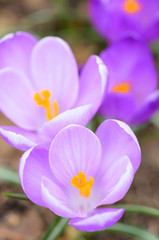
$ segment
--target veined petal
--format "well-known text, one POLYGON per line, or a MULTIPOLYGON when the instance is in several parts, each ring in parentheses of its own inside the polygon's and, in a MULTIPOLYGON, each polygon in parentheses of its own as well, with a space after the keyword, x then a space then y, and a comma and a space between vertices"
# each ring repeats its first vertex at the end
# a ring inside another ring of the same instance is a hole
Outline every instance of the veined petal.
POLYGON ((58 186, 55 182, 51 181, 47 178, 43 177, 42 182, 42 197, 45 203, 46 207, 56 214, 62 217, 70 218, 78 216, 78 212, 75 212, 70 209, 68 205, 68 198, 66 190, 67 189, 63 186, 58 186))
POLYGON ((112 165, 106 170, 104 175, 97 174, 96 183, 101 192, 102 199, 101 200, 98 204, 98 206, 108 204, 112 204, 120 200, 124 197, 128 190, 129 189, 134 177, 134 170, 132 165, 131 162, 127 156, 122 157, 124 158, 118 159, 114 164, 112 161, 112 165))
POLYGON ((0 69, 8 67, 11 67, 23 72, 28 76, 30 76, 30 59, 32 50, 36 44, 37 43, 37 39, 30 34, 28 33, 22 32, 18 32, 14 34, 8 34, 1 39, 0 42, 0 69))
POLYGON ((22 187, 25 193, 32 202, 41 206, 45 207, 45 204, 42 198, 41 194, 41 190, 42 178, 45 177, 50 178, 53 182, 54 178, 49 165, 48 155, 48 151, 45 149, 41 148, 38 146, 35 147, 25 152, 20 160, 19 169, 19 176, 22 187))
POLYGON ((59 132, 54 139, 51 145, 50 150, 50 165, 52 170, 59 182, 60 182, 66 186, 71 187, 71 179, 77 175, 81 170, 88 178, 93 177, 97 170, 101 159, 101 148, 100 143, 98 139, 93 132, 86 128, 81 126, 75 125, 70 125, 59 132))
POLYGON ((153 93, 149 95, 142 107, 137 111, 133 117, 130 122, 132 124, 138 124, 148 121, 152 116, 154 114, 159 110, 159 90, 158 90, 153 93))
POLYGON ((49 121, 45 123, 41 130, 41 134, 45 135, 50 138, 51 141, 59 131, 70 124, 77 124, 85 126, 89 121, 91 117, 92 112, 91 105, 86 105, 69 110, 68 110, 60 114, 56 117, 49 121))
POLYGON ((88 104, 92 104, 92 116, 89 117, 91 118, 95 114, 99 107, 103 98, 104 92, 108 91, 107 90, 108 80, 108 74, 106 66, 105 66, 100 58, 96 56, 91 56, 87 62, 86 63, 82 70, 80 78, 80 83, 79 96, 77 101, 75 105, 78 106, 86 105, 88 104))
POLYGON ((34 91, 30 83, 28 78, 23 73, 18 71, 19 70, 5 68, 7 69, 0 70, 0 108, 1 110, 9 119, 22 128, 29 130, 35 130, 39 128, 43 123, 45 120, 45 116, 41 109, 38 108, 33 98, 34 94, 34 91))
POLYGON ((24 129, 12 126, 0 126, 0 134, 2 137, 7 143, 20 150, 25 151, 36 145, 38 142, 38 138, 37 133, 29 131, 28 131, 24 129))
POLYGON ((31 64, 32 68, 32 72, 37 91, 44 90, 46 89, 50 91, 52 96, 52 100, 57 100, 59 105, 60 113, 72 107, 77 98, 79 86, 78 71, 77 65, 75 59, 71 50, 68 44, 63 40, 59 38, 55 37, 46 37, 38 42, 34 49, 32 53, 32 59, 31 64))
POLYGON ((122 216, 124 212, 124 209, 120 209, 102 208, 96 208, 93 213, 89 214, 87 217, 83 218, 74 218, 70 220, 69 225, 70 225, 78 229, 78 230, 91 232, 104 230, 110 227, 116 223, 122 216))
POLYGON ((136 137, 133 132, 128 125, 123 122, 115 120, 105 120, 98 128, 96 132, 96 134, 100 141, 102 146, 102 160, 100 165, 100 169, 103 173, 104 172, 113 164, 121 158, 125 156, 128 156, 134 168, 135 173, 140 164, 141 158, 141 152, 139 144, 136 137))

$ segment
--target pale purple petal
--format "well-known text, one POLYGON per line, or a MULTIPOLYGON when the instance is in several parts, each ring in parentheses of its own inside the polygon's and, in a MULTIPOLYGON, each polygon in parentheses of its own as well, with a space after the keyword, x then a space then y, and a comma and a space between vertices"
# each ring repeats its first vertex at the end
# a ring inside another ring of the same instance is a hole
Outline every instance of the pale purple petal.
POLYGON ((60 112, 61 112, 72 107, 77 98, 79 85, 78 70, 76 62, 72 52, 68 44, 63 40, 59 38, 55 37, 46 37, 38 42, 34 49, 32 53, 32 59, 31 64, 32 68, 32 72, 37 91, 44 90, 46 89, 50 91, 52 95, 52 100, 57 100, 60 108, 60 112))
POLYGON ((76 217, 78 216, 78 212, 75 212, 69 208, 68 203, 68 198, 67 194, 66 189, 63 185, 63 187, 57 185, 55 182, 51 181, 47 178, 43 177, 42 182, 42 196, 43 200, 45 203, 47 208, 48 208, 57 215, 68 218, 76 217))
POLYGON ((60 114, 56 117, 49 121, 45 123, 41 130, 41 134, 45 135, 51 139, 52 140, 59 131, 70 124, 77 124, 85 126, 89 121, 92 115, 91 114, 91 105, 86 105, 84 106, 79 107, 69 110, 68 110, 60 114))
POLYGON ((99 205, 112 204, 122 199, 125 195, 130 187, 134 177, 134 170, 132 165, 128 157, 124 155, 124 157, 120 159, 118 157, 117 161, 110 166, 105 171, 105 173, 101 176, 100 171, 96 178, 96 183, 97 187, 101 193, 101 201, 98 203, 99 205))
POLYGON ((41 190, 42 178, 45 177, 50 178, 53 182, 54 178, 53 173, 52 173, 49 165, 48 152, 48 151, 37 146, 25 152, 20 160, 19 169, 19 176, 22 187, 25 193, 31 201, 38 205, 46 207, 45 206, 45 204, 42 198, 41 194, 41 190))
POLYGON ((22 128, 29 130, 35 130, 39 128, 45 120, 45 115, 42 109, 37 106, 36 103, 33 98, 34 94, 34 90, 29 82, 29 79, 21 72, 16 71, 18 70, 9 69, 5 69, 0 71, 0 108, 1 110, 9 119, 22 128))
POLYGON ((138 124, 148 121, 153 115, 154 114, 158 111, 159 111, 159 90, 158 90, 153 93, 149 95, 149 96, 146 100, 142 107, 138 110, 131 120, 130 123, 133 124, 138 124))
POLYGON ((137 105, 136 100, 132 93, 127 94, 113 93, 107 93, 99 110, 99 113, 105 117, 108 118, 114 118, 120 120, 122 120, 129 123, 131 119, 136 111, 137 105))
POLYGON ((100 143, 98 139, 93 132, 86 128, 81 126, 75 125, 70 125, 64 129, 59 132, 54 139, 51 145, 50 150, 50 165, 52 170, 59 182, 63 183, 66 186, 71 186, 71 179, 75 176, 81 171, 88 177, 93 177, 97 170, 101 159, 101 148, 100 143))
POLYGON ((7 143, 20 150, 25 151, 36 145, 39 142, 38 139, 37 133, 29 131, 28 131, 24 129, 13 126, 0 126, 0 134, 2 137, 7 143))
POLYGON ((80 82, 79 97, 75 105, 78 106, 86 105, 88 104, 92 104, 92 118, 94 114, 95 114, 99 107, 103 98, 104 92, 105 91, 107 91, 108 79, 108 74, 106 66, 105 66, 100 58, 96 56, 91 56, 87 62, 86 63, 82 70, 80 78, 80 82))
POLYGON ((93 213, 90 213, 88 217, 82 218, 74 218, 70 220, 69 225, 70 225, 78 229, 78 230, 91 232, 104 230, 110 227, 116 223, 122 216, 124 212, 124 209, 120 209, 102 208, 97 208, 99 209, 95 209, 93 213))
POLYGON ((110 167, 112 163, 114 163, 124 156, 128 156, 134 168, 135 173, 140 164, 141 158, 141 151, 136 137, 133 132, 128 125, 123 122, 115 120, 106 120, 99 126, 96 132, 96 134, 100 141, 102 146, 102 161, 100 165, 100 168, 102 172, 104 172, 110 167))
POLYGON ((16 68, 17 69, 24 72, 26 75, 30 76, 30 61, 32 49, 33 49, 37 42, 37 39, 32 36, 31 34, 23 32, 18 32, 14 34, 9 34, 4 37, 0 40, 0 69, 8 67, 16 68))

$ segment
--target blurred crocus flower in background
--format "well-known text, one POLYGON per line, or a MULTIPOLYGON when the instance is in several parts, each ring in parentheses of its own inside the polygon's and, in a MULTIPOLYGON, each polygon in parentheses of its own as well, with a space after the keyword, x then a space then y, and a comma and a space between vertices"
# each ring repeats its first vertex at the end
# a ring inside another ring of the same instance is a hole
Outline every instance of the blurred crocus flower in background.
POLYGON ((72 123, 82 125, 86 125, 94 115, 101 103, 107 82, 107 70, 101 59, 96 56, 91 56, 84 66, 79 78, 77 63, 69 46, 63 39, 55 37, 46 37, 39 41, 28 33, 18 32, 19 33, 6 35, 0 42, 0 110, 15 124, 19 127, 11 126, 0 126, 0 134, 8 143, 21 150, 25 150, 37 144, 44 143, 49 143, 56 134, 64 127, 72 123))
POLYGON ((20 161, 19 170, 19 175, 22 187, 24 191, 31 201, 41 206, 48 208, 56 214, 62 217, 71 218, 69 224, 78 229, 84 231, 96 231, 105 229, 116 223, 123 215, 124 209, 106 208, 98 208, 99 206, 112 204, 122 199, 128 190, 133 180, 134 175, 140 164, 141 152, 138 142, 134 134, 131 130, 128 125, 120 121, 112 120, 105 120, 98 128, 95 134, 85 127, 77 125, 70 125, 66 127, 57 134, 51 144, 49 151, 41 148, 37 146, 25 152, 20 161))
POLYGON ((130 36, 122 39, 113 44, 108 48, 102 52, 100 56, 108 68, 109 74, 109 86, 108 93, 105 94, 104 100, 99 111, 102 115, 108 118, 115 118, 126 122, 133 125, 143 123, 149 120, 156 111, 159 110, 159 90, 157 90, 157 73, 153 59, 152 55, 147 46, 140 38, 136 37, 130 37, 130 36))
POLYGON ((129 32, 135 32, 143 36, 144 39, 149 42, 155 40, 159 38, 159 0, 100 0, 88 0, 88 12, 92 23, 96 29, 104 38, 110 42, 114 41, 118 39, 126 33, 129 32))

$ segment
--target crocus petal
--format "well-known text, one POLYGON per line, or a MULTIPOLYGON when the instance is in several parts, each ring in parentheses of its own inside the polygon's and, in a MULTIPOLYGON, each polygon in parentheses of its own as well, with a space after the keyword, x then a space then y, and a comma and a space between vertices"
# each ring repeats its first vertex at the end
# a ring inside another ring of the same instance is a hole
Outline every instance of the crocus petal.
POLYGON ((91 112, 91 105, 87 105, 79 107, 69 110, 68 110, 60 114, 56 117, 49 121, 45 123, 41 130, 41 134, 45 135, 51 139, 62 129, 70 124, 77 124, 85 126, 89 121, 90 120, 91 112))
POLYGON ((132 165, 128 157, 124 155, 124 157, 120 159, 119 158, 117 162, 113 163, 112 164, 105 172, 105 173, 102 178, 100 172, 99 173, 96 179, 96 183, 99 189, 101 185, 101 187, 100 192, 101 190, 101 195, 103 199, 99 202, 99 205, 112 204, 120 200, 124 197, 128 190, 129 189, 134 177, 134 170, 132 165))
POLYGON ((25 151, 36 145, 38 142, 37 134, 33 132, 27 130, 12 126, 0 126, 0 134, 2 137, 7 143, 20 150, 25 151))
POLYGON ((100 58, 96 56, 91 56, 83 68, 82 71, 80 78, 80 82, 79 97, 77 101, 76 106, 80 106, 90 104, 92 104, 92 116, 90 116, 91 118, 95 114, 101 103, 103 97, 104 91, 106 91, 108 80, 108 74, 106 66, 105 66, 100 58))
POLYGON ((123 94, 117 93, 119 94, 113 93, 107 93, 105 97, 101 106, 99 110, 99 113, 105 117, 110 118, 115 118, 129 123, 129 122, 134 114, 137 106, 135 97, 131 93, 129 94, 123 94))
POLYGON ((61 187, 54 183, 56 182, 51 181, 48 179, 44 177, 42 181, 42 197, 45 203, 47 208, 48 208, 53 212, 58 215, 62 217, 70 218, 78 216, 78 213, 77 213, 73 211, 68 207, 67 202, 68 198, 66 194, 66 190, 64 186, 62 187, 61 187))
POLYGON ((34 130, 41 126, 42 124, 45 120, 45 116, 43 112, 41 112, 43 109, 38 108, 33 98, 34 94, 34 92, 31 85, 30 86, 29 80, 23 73, 13 69, 9 69, 5 69, 0 71, 0 108, 1 110, 9 119, 22 128, 29 130, 34 130))
POLYGON ((52 96, 52 100, 57 100, 60 108, 60 113, 67 109, 71 108, 76 100, 78 92, 79 85, 78 78, 78 70, 76 62, 72 52, 68 44, 63 40, 59 38, 55 37, 46 37, 38 42, 34 49, 32 53, 32 60, 31 64, 32 68, 32 72, 37 90, 43 90, 47 89, 51 92, 52 96))
POLYGON ((75 125, 70 125, 64 129, 59 132, 54 139, 51 145, 50 150, 50 165, 52 170, 59 182, 60 182, 66 186, 71 186, 71 179, 75 176, 81 171, 88 177, 93 177, 97 170, 100 162, 101 152, 101 148, 100 143, 98 139, 93 132, 86 128, 81 126, 75 125))
POLYGON ((100 169, 104 172, 110 166, 121 158, 125 156, 128 156, 133 166, 135 171, 137 170, 140 164, 141 158, 141 151, 136 137, 133 132, 129 127, 128 125, 123 122, 115 120, 105 120, 98 128, 96 132, 96 134, 100 141, 102 146, 102 161, 100 165, 100 169))
POLYGON ((134 21, 122 11, 122 1, 115 1, 93 0, 89 0, 88 3, 88 11, 90 18, 91 21, 95 28, 104 38, 110 42, 114 41, 122 37, 125 33, 126 32, 136 32, 141 33, 142 31, 140 24, 135 20, 137 19, 133 19, 134 21))
POLYGON ((89 14, 92 22, 94 26, 101 35, 106 39, 110 41, 114 41, 118 39, 126 33, 129 32, 135 32, 141 35, 146 38, 146 40, 150 41, 154 40, 157 36, 158 30, 156 25, 152 31, 153 24, 158 17, 159 1, 157 0, 152 1, 142 0, 139 1, 142 7, 137 13, 131 14, 124 9, 123 5, 124 1, 118 0, 111 1, 99 0, 89 0, 88 3, 89 3, 88 8, 89 14))
POLYGON ((145 32, 144 34, 145 40, 146 38, 148 42, 154 41, 158 39, 159 39, 159 17, 158 15, 155 19, 155 20, 148 28, 145 32))
POLYGON ((19 176, 22 187, 24 191, 30 200, 36 204, 40 205, 45 207, 45 204, 42 198, 41 193, 41 188, 42 178, 45 177, 50 178, 48 179, 54 180, 53 175, 50 169, 48 157, 48 151, 37 146, 25 152, 20 160, 19 169, 19 176))
POLYGON ((154 61, 146 58, 146 55, 144 60, 144 53, 143 55, 143 59, 142 59, 135 64, 137 65, 134 65, 130 73, 129 74, 129 78, 132 79, 133 79, 133 84, 132 91, 134 94, 137 101, 138 106, 140 106, 144 103, 146 98, 156 90, 157 86, 157 72, 154 61))
POLYGON ((18 32, 14 34, 9 34, 4 37, 0 40, 0 69, 7 67, 10 67, 15 68, 21 71, 22 71, 29 76, 30 76, 30 58, 33 47, 36 45, 37 41, 38 40, 31 35, 27 33, 22 32, 18 32))
POLYGON ((124 209, 120 209, 102 208, 97 208, 99 209, 95 209, 94 212, 87 217, 83 218, 74 218, 69 221, 69 225, 70 225, 82 231, 86 231, 91 232, 104 230, 110 227, 116 223, 122 216, 124 212, 124 209))
POLYGON ((143 105, 136 113, 133 117, 131 121, 130 120, 131 124, 138 124, 148 121, 157 110, 159 110, 159 92, 158 90, 153 93, 148 96, 150 97, 148 97, 143 105))
POLYGON ((144 90, 147 95, 152 92, 156 89, 157 83, 157 74, 154 66, 154 62, 152 54, 146 44, 140 36, 136 35, 129 34, 113 44, 108 48, 103 51, 100 56, 106 65, 108 69, 110 78, 109 85, 109 91, 112 92, 112 88, 117 84, 121 82, 128 81, 132 82, 132 91, 135 95, 140 90, 142 95, 144 90))

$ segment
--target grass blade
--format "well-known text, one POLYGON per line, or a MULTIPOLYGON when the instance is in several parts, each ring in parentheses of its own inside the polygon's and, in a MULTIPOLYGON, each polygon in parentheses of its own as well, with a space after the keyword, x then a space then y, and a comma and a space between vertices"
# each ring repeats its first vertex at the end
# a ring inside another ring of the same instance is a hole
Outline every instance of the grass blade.
POLYGON ((139 227, 134 226, 122 223, 119 223, 115 224, 115 225, 111 227, 104 231, 111 232, 120 233, 126 235, 134 237, 139 239, 146 240, 159 240, 159 237, 153 234, 146 230, 139 227))
POLYGON ((29 202, 29 198, 23 193, 17 193, 3 192, 2 194, 5 196, 16 199, 23 200, 28 200, 29 202))
POLYGON ((151 207, 138 205, 128 204, 120 204, 122 205, 117 205, 114 207, 119 208, 124 208, 126 213, 138 213, 145 214, 157 217, 159 217, 159 210, 151 207))
POLYGON ((43 238, 41 239, 44 240, 54 240, 58 238, 62 233, 67 225, 70 219, 68 219, 59 217, 54 221, 53 222, 46 232, 43 238))
POLYGON ((18 172, 15 171, 6 167, 0 167, 0 181, 1 181, 9 183, 16 185, 20 185, 19 176, 18 177, 18 172))

